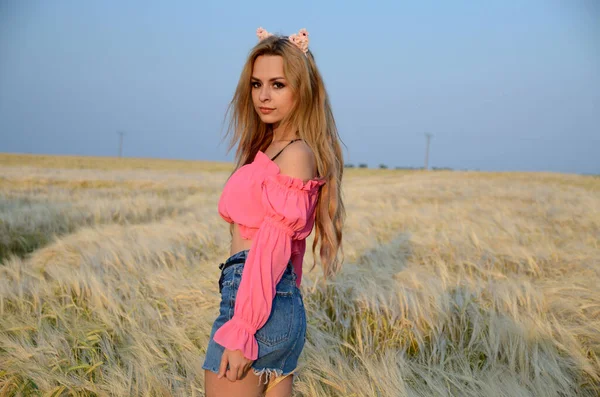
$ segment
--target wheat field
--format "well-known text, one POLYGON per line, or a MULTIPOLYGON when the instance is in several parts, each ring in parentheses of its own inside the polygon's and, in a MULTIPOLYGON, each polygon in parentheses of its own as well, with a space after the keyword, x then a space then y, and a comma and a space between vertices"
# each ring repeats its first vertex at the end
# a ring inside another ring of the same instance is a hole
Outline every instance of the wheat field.
MULTIPOLYGON (((313 255, 307 251, 302 288, 308 319, 307 340, 295 382, 294 396, 600 396, 600 177, 545 173, 502 173, 347 169, 344 178, 344 197, 348 215, 344 233, 344 267, 334 280, 323 280, 318 267, 310 271, 313 255)), ((216 211, 218 197, 232 164, 191 161, 45 156, 0 154, 0 396, 84 396, 203 396, 203 375, 201 367, 211 326, 218 312, 218 264, 228 257, 229 230, 216 211)))

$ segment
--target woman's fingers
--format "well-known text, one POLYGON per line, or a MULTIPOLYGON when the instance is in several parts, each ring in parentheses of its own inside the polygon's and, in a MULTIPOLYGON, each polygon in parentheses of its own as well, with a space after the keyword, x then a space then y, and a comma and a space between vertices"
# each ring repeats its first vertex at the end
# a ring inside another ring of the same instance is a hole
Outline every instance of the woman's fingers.
POLYGON ((221 361, 219 369, 218 377, 219 379, 226 375, 227 369, 228 360, 228 356, 227 352, 224 352, 222 355, 221 361))
POLYGON ((218 378, 226 377, 229 381, 233 382, 240 379, 244 378, 251 366, 254 361, 249 361, 242 357, 242 361, 240 362, 238 357, 236 357, 236 354, 229 351, 226 348, 222 355, 221 361, 218 374, 218 378))
POLYGON ((238 371, 238 379, 243 379, 247 371, 247 368, 244 366, 240 366, 239 370, 238 371))
POLYGON ((247 375, 248 375, 248 370, 249 372, 251 367, 252 369, 252 363, 255 361, 248 361, 248 362, 244 367, 244 374, 241 376, 244 377, 247 375))
POLYGON ((229 381, 234 382, 238 379, 238 375, 239 369, 238 367, 234 365, 235 366, 230 365, 230 369, 227 372, 227 378, 229 381))

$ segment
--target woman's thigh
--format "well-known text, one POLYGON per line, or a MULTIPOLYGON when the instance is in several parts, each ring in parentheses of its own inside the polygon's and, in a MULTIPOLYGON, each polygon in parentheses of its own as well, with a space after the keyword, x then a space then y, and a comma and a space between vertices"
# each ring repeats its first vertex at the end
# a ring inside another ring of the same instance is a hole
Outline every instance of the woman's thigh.
POLYGON ((279 379, 282 377, 271 378, 267 386, 266 391, 265 397, 290 397, 292 394, 293 378, 294 374, 290 374, 282 378, 284 379, 279 379))
POLYGON ((264 395, 265 386, 253 372, 250 368, 244 378, 233 382, 229 381, 226 377, 219 379, 215 373, 209 370, 205 370, 205 389, 206 397, 255 397, 253 396, 259 397, 264 395))

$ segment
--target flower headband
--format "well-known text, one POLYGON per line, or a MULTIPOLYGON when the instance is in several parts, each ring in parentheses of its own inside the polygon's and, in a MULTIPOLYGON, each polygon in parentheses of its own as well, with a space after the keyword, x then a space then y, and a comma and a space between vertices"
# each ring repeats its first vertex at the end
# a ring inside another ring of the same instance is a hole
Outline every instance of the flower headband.
MULTIPOLYGON (((308 44, 309 42, 308 33, 306 29, 303 28, 299 30, 298 34, 293 34, 289 36, 289 40, 294 44, 308 57, 308 44)), ((261 41, 273 35, 273 34, 268 32, 260 26, 256 32, 259 41, 261 41)))

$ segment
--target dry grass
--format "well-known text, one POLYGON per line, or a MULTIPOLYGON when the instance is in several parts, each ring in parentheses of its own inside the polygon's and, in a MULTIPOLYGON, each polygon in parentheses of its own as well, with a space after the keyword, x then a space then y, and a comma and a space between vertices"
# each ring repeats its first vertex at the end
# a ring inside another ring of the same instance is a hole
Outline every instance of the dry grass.
MULTIPOLYGON (((301 371, 296 380, 295 395, 306 396, 597 396, 600 392, 600 178, 554 174, 377 171, 349 170, 344 181, 348 218, 345 234, 345 267, 335 280, 324 283, 317 270, 306 273, 302 286, 309 320, 308 342, 301 358, 301 371)), ((228 254, 228 228, 216 212, 217 199, 231 164, 180 161, 0 155, 0 395, 202 395, 204 349, 218 307, 217 266, 228 254)), ((307 272, 313 259, 309 252, 305 260, 307 272)))
POLYGON ((164 171, 173 171, 179 174, 200 171, 232 171, 232 164, 224 162, 192 161, 168 159, 136 158, 127 157, 121 158, 109 157, 79 156, 68 156, 17 154, 5 153, 0 153, 0 166, 15 167, 25 167, 71 169, 119 170, 141 170, 164 171))

